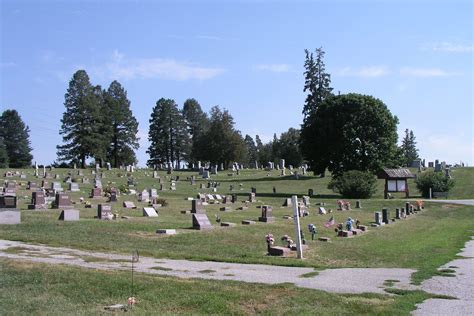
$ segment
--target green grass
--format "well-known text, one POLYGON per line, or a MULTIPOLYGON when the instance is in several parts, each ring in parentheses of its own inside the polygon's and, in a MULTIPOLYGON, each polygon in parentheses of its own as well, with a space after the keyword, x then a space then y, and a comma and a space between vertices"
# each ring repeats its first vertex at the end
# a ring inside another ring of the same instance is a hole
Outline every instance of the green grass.
MULTIPOLYGON (((375 219, 373 213, 387 206, 394 217, 395 207, 404 207, 405 201, 401 195, 392 200, 383 200, 383 180, 378 180, 378 191, 372 199, 362 200, 362 209, 345 212, 335 211, 338 195, 326 188, 330 178, 305 177, 295 180, 290 176, 280 177, 277 171, 271 172, 244 170, 240 176, 228 177, 224 171, 212 179, 220 183, 218 194, 237 193, 239 201, 230 212, 219 212, 220 205, 206 205, 207 215, 216 227, 210 231, 196 231, 191 229, 191 215, 180 212, 192 208, 186 197, 195 197, 198 192, 211 192, 210 189, 199 189, 199 184, 207 182, 199 179, 194 187, 185 179, 196 172, 174 172, 182 178, 177 184, 177 191, 159 191, 160 198, 166 199, 169 205, 159 209, 157 218, 143 218, 141 209, 145 204, 137 201, 136 196, 122 195, 113 206, 113 211, 132 218, 128 220, 102 221, 95 219, 97 204, 105 201, 87 199, 92 185, 80 185, 82 191, 70 195, 81 213, 79 222, 58 222, 60 210, 31 211, 26 209, 32 193, 26 190, 27 180, 42 181, 32 176, 33 170, 26 170, 28 177, 18 181, 21 185, 18 194, 23 223, 19 225, 0 225, 0 238, 54 246, 70 247, 90 251, 114 252, 128 255, 137 249, 141 256, 163 258, 301 266, 317 268, 378 267, 411 268, 417 270, 412 279, 415 284, 435 275, 448 275, 452 273, 438 271, 439 267, 458 257, 456 255, 473 233, 474 221, 472 206, 446 205, 427 203, 424 211, 407 219, 379 228, 371 228, 361 236, 345 239, 336 237, 333 228, 327 229, 322 225, 333 214, 337 222, 344 222, 349 216, 367 225, 375 219), (283 245, 279 238, 286 234, 294 238, 293 220, 284 220, 283 215, 292 215, 293 209, 281 206, 285 197, 306 195, 311 187, 317 196, 311 199, 310 216, 300 219, 310 249, 304 252, 305 260, 266 256, 265 234, 274 233, 276 245, 283 245), (261 210, 257 207, 265 204, 272 205, 276 223, 237 226, 230 228, 220 228, 213 220, 217 213, 223 221, 238 223, 245 219, 257 220, 261 210), (256 187, 258 203, 252 203, 247 211, 236 211, 252 187, 256 187), (331 237, 331 244, 311 239, 306 226, 314 223, 318 231, 317 237, 331 237), (323 216, 317 215, 317 202, 324 202, 334 213, 323 216), (157 229, 177 229, 178 235, 160 236, 155 233, 157 229), (138 206, 135 211, 121 207, 124 200, 132 201, 138 206), (95 206, 91 209, 79 203, 79 197, 84 197, 95 206), (235 187, 233 192, 228 191, 231 184, 235 187)), ((188 280, 173 280, 156 276, 140 276, 143 282, 142 302, 137 307, 138 311, 160 310, 164 313, 224 313, 225 306, 234 314, 262 313, 281 314, 299 312, 306 314, 338 314, 357 313, 380 314, 408 314, 415 304, 428 297, 426 293, 417 291, 400 294, 392 298, 374 295, 350 296, 333 295, 323 292, 298 289, 288 285, 269 287, 241 283, 188 280), (178 299, 151 286, 157 280, 167 288, 175 287, 186 294, 170 290, 178 299), (255 298, 246 293, 257 292, 255 298), (222 291, 224 297, 216 297, 222 291), (371 308, 360 307, 368 304, 371 308), (272 294, 266 299, 269 290, 272 294)), ((75 311, 101 313, 104 305, 125 302, 127 295, 127 276, 119 272, 100 272, 55 266, 52 270, 59 273, 53 274, 43 266, 39 268, 23 263, 16 269, 7 260, 0 267, 9 280, 0 291, 13 292, 13 304, 8 304, 8 313, 46 313, 49 304, 58 308, 58 313, 75 311), (20 295, 21 286, 33 280, 27 287, 29 295, 20 295), (59 279, 64 280, 73 275, 72 280, 60 285, 59 279), (101 285, 94 278, 104 281, 101 285)), ((456 186, 449 198, 473 198, 474 168, 453 169, 456 186)), ((152 171, 137 170, 133 175, 137 182, 135 189, 139 192, 145 188, 159 188, 158 180, 151 178, 152 171)), ((104 188, 110 180, 116 186, 126 183, 127 178, 117 176, 118 171, 105 171, 104 188)), ((65 176, 69 170, 59 169, 52 172, 65 176)), ((415 185, 410 181, 411 194, 417 196, 415 185)), ((10 253, 18 253, 26 249, 9 249, 10 253)), ((160 176, 165 180, 166 172, 160 172, 160 176)), ((92 179, 89 170, 84 175, 92 179)), ((167 268, 154 267, 163 271, 167 268)))
MULTIPOLYGON (((286 314, 319 315, 408 315, 415 305, 433 296, 421 291, 406 292, 401 295, 392 296, 373 294, 351 295, 339 295, 316 290, 298 288, 287 284, 269 286, 231 281, 218 281, 194 279, 183 279, 134 273, 134 295, 138 302, 133 309, 133 313, 142 314, 156 313, 163 314, 234 314, 240 315, 261 314, 282 315, 286 314)), ((63 266, 59 265, 52 268, 48 265, 35 263, 21 263, 0 259, 0 271, 2 271, 2 285, 0 289, 0 313, 6 315, 45 314, 103 314, 105 306, 116 304, 126 304, 127 299, 131 294, 131 274, 123 271, 102 271, 63 266)))

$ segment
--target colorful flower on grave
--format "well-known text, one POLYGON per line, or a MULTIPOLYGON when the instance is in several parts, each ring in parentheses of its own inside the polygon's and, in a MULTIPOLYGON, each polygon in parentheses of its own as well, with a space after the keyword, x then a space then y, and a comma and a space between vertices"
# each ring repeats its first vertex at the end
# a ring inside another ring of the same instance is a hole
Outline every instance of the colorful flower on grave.
POLYGON ((311 234, 315 234, 317 232, 316 227, 314 224, 309 224, 308 226, 308 230, 311 234))
POLYGON ((269 245, 273 245, 274 241, 274 239, 273 234, 270 233, 265 236, 267 244, 269 245))
POLYGON ((135 297, 129 297, 128 300, 128 305, 134 305, 136 304, 136 300, 135 297))

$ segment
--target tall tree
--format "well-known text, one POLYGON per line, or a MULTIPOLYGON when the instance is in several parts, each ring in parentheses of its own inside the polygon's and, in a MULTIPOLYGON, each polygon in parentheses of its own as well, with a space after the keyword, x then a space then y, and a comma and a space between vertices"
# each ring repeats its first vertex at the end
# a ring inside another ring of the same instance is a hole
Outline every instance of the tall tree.
POLYGON ((5 146, 4 141, 2 136, 0 136, 0 168, 7 168, 8 166, 8 156, 7 151, 5 146))
POLYGON ((303 91, 308 93, 305 102, 302 113, 303 113, 305 119, 312 114, 314 114, 321 103, 328 97, 332 95, 333 88, 330 87, 331 80, 330 78, 330 74, 326 73, 324 58, 325 53, 321 47, 315 50, 316 55, 316 59, 314 59, 313 53, 305 50, 306 55, 304 64, 305 70, 304 74, 305 78, 304 90, 303 91))
POLYGON ((246 160, 246 145, 239 131, 235 130, 233 118, 227 110, 221 110, 217 105, 210 110, 210 127, 198 140, 198 145, 201 150, 196 158, 216 164, 222 163, 226 166, 235 161, 242 162, 246 160))
POLYGON ((405 137, 403 138, 401 147, 403 158, 403 164, 409 168, 414 160, 419 158, 418 151, 414 134, 412 130, 405 129, 405 137))
POLYGON ((333 96, 326 99, 319 107, 315 115, 311 115, 306 129, 302 130, 301 141, 303 154, 310 164, 315 173, 322 173, 327 167, 336 176, 341 174, 345 171, 354 170, 377 172, 381 167, 395 167, 398 162, 397 131, 398 118, 392 114, 383 102, 370 96, 355 94, 346 94, 348 95, 333 96))
POLYGON ((253 139, 250 135, 245 135, 245 136, 244 140, 247 148, 247 163, 252 164, 253 164, 258 160, 258 156, 257 147, 253 139))
POLYGON ((10 168, 19 168, 31 166, 32 157, 31 153, 32 149, 30 145, 29 134, 29 128, 25 124, 16 110, 5 110, 0 117, 0 139, 3 144, 3 147, 0 143, 0 165, 2 161, 5 165, 8 160, 10 168), (2 152, 1 146, 5 149, 7 157, 2 158, 1 150, 2 152))
POLYGON ((118 81, 113 81, 108 88, 104 95, 104 99, 106 114, 106 125, 111 130, 108 134, 107 159, 111 161, 113 166, 116 168, 122 165, 132 164, 136 162, 136 158, 134 150, 138 149, 139 145, 137 136, 138 130, 138 123, 130 108, 130 102, 127 97, 127 93, 118 81))
POLYGON ((195 158, 199 151, 197 139, 209 128, 209 120, 206 113, 202 109, 200 105, 197 100, 190 98, 192 99, 187 99, 184 103, 182 112, 187 124, 189 133, 192 137, 192 141, 190 153, 189 162, 194 162, 198 160, 195 158))
POLYGON ((79 70, 73 75, 66 93, 64 103, 66 110, 63 115, 61 128, 59 132, 63 139, 64 144, 56 146, 58 150, 57 154, 60 161, 68 161, 79 162, 82 168, 85 168, 87 158, 92 157, 99 159, 105 157, 105 151, 107 135, 104 135, 104 115, 102 105, 102 91, 99 86, 93 87, 90 82, 88 75, 85 70, 79 70))
POLYGON ((174 100, 161 98, 153 109, 150 120, 149 136, 150 146, 147 153, 151 156, 147 163, 150 166, 161 163, 167 163, 174 166, 179 166, 179 162, 185 158, 187 145, 189 142, 189 136, 186 127, 185 121, 174 100))
POLYGON ((303 159, 299 144, 300 142, 300 131, 290 127, 288 131, 281 134, 279 139, 280 157, 278 158, 284 159, 287 165, 299 166, 303 163, 303 159))

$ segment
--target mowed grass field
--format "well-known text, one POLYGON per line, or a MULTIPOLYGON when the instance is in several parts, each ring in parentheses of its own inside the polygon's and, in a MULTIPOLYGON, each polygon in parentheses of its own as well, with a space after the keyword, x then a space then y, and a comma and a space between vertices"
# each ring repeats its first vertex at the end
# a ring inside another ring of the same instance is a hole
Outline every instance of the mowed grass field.
MULTIPOLYGON (((418 269, 412 280, 417 283, 438 273, 437 267, 453 259, 474 232, 474 207, 427 203, 424 211, 407 219, 379 228, 369 228, 369 232, 354 238, 336 238, 333 228, 324 228, 323 224, 333 215, 337 222, 344 222, 349 216, 367 225, 374 220, 374 212, 388 207, 393 218, 396 207, 404 207, 406 199, 398 194, 394 200, 383 200, 383 180, 378 180, 378 191, 373 199, 361 200, 363 209, 355 209, 355 200, 351 211, 336 211, 336 201, 341 197, 326 188, 330 178, 306 176, 296 180, 292 176, 280 177, 278 172, 243 170, 239 176, 228 176, 225 171, 211 179, 220 183, 217 194, 237 193, 239 200, 228 213, 218 210, 224 205, 209 205, 205 207, 207 215, 215 227, 212 231, 192 231, 191 215, 180 212, 192 208, 186 197, 196 197, 198 192, 211 193, 211 189, 199 189, 200 183, 208 183, 198 177, 195 186, 185 179, 198 172, 174 172, 173 176, 180 175, 176 191, 170 191, 166 173, 158 172, 169 191, 159 191, 160 198, 165 198, 169 205, 159 209, 157 218, 142 217, 142 203, 133 195, 122 195, 113 206, 113 211, 132 218, 109 221, 94 220, 98 203, 106 203, 106 199, 94 200, 88 198, 93 184, 80 184, 81 192, 70 193, 76 209, 80 210, 81 222, 62 222, 57 220, 60 210, 31 211, 26 209, 32 194, 26 188, 27 181, 42 182, 26 169, 27 179, 9 178, 20 183, 18 193, 23 222, 19 225, 0 225, 0 238, 5 239, 90 250, 128 254, 137 249, 142 256, 249 263, 255 263, 314 267, 318 269, 348 267, 397 267, 418 269), (293 221, 284 219, 283 215, 292 215, 292 208, 281 206, 286 197, 307 195, 308 189, 313 189, 316 195, 311 201, 310 215, 301 219, 309 250, 304 253, 304 260, 266 256, 265 234, 274 233, 277 245, 282 244, 279 239, 285 234, 295 237, 293 221), (276 223, 239 224, 244 219, 256 220, 260 215, 259 205, 272 205, 276 223), (252 187, 257 187, 257 201, 244 211, 236 210, 247 197, 252 187), (312 241, 307 229, 309 222, 316 225, 319 236, 331 237, 331 243, 312 241), (177 229, 178 234, 173 236, 158 236, 155 231, 161 228, 177 229), (216 214, 224 221, 237 223, 236 227, 229 228, 219 227, 214 220, 216 214), (325 202, 325 208, 334 210, 332 214, 317 215, 318 202, 325 202), (124 200, 132 201, 138 206, 135 211, 121 207, 124 200), (85 208, 78 200, 83 197, 94 205, 92 209, 85 208), (235 188, 230 192, 230 185, 235 188)), ((144 303, 137 308, 144 312, 159 311, 163 313, 264 313, 279 314, 298 312, 305 314, 335 314, 356 313, 379 314, 403 314, 414 308, 414 304, 426 298, 428 294, 421 292, 410 292, 394 298, 377 295, 347 296, 295 288, 291 285, 273 286, 194 280, 178 280, 162 277, 139 275, 140 297, 144 303)), ((21 304, 1 304, 9 313, 48 312, 48 301, 61 312, 74 312, 78 307, 81 312, 98 312, 105 304, 120 300, 127 294, 128 275, 121 272, 102 272, 66 267, 52 267, 44 265, 19 264, 2 260, 0 266, 3 275, 7 276, 0 291, 1 300, 11 295, 21 304), (30 296, 39 292, 44 298, 44 306, 30 296), (27 284, 28 298, 19 297, 27 284)), ((460 168, 452 171, 457 185, 450 194, 450 198, 473 199, 474 168, 460 168)), ((147 188, 159 188, 158 180, 152 178, 151 170, 138 170, 133 173, 137 192, 147 188)), ((122 170, 104 171, 103 186, 126 184, 127 176, 122 170)), ((75 170, 57 169, 51 173, 60 175, 61 180, 48 179, 49 182, 60 181, 70 172, 77 178, 75 170)), ((410 180, 410 189, 412 197, 419 198, 414 183, 410 180)), ((84 170, 85 176, 92 180, 91 170, 84 170)))

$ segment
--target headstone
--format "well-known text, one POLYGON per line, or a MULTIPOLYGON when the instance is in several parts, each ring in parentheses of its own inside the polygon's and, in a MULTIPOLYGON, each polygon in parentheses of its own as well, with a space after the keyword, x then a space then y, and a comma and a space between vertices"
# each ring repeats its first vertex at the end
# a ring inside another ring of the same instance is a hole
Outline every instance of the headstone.
POLYGON ((428 162, 428 167, 430 168, 434 168, 434 162, 428 162))
POLYGON ((395 218, 397 219, 401 219, 401 213, 399 208, 396 208, 395 211, 395 218))
POLYGON ((29 181, 28 184, 28 190, 35 190, 39 187, 38 186, 36 182, 33 182, 29 181))
POLYGON ((382 220, 385 224, 389 224, 390 222, 389 216, 389 212, 387 208, 383 208, 382 211, 382 220))
POLYGON ((280 159, 280 161, 279 165, 280 169, 285 169, 285 159, 280 159))
POLYGON ((98 187, 96 187, 91 190, 91 194, 90 197, 95 199, 103 197, 102 196, 102 189, 98 187))
POLYGON ((80 191, 79 186, 79 184, 77 183, 72 182, 70 183, 69 184, 69 191, 73 192, 77 192, 80 191))
POLYGON ((291 198, 286 198, 283 204, 283 206, 290 207, 292 206, 292 202, 291 198))
POLYGON ((309 206, 310 204, 310 200, 309 196, 304 196, 302 197, 303 203, 305 206, 309 206))
POLYGON ((32 204, 28 205, 28 209, 47 209, 47 204, 45 200, 45 196, 43 192, 41 191, 34 191, 36 192, 32 192, 32 196, 31 203, 32 204))
POLYGON ((106 163, 107 169, 108 170, 110 170, 108 171, 112 170, 111 163, 109 162, 106 163))
POLYGON ((102 190, 102 183, 100 179, 94 179, 94 187, 97 188, 101 188, 102 190))
POLYGON ((308 189, 308 195, 310 198, 314 196, 314 190, 312 189, 308 189))
POLYGON ((155 209, 151 207, 144 207, 143 210, 143 216, 148 217, 157 217, 158 215, 155 209))
POLYGON ((356 209, 362 208, 360 200, 356 200, 356 209))
POLYGON ((149 202, 149 198, 150 198, 148 190, 147 191, 146 189, 142 191, 139 195, 138 201, 143 202, 149 202))
POLYGON ((14 196, 2 195, 4 196, 0 196, 0 209, 16 209, 17 207, 17 198, 18 197, 14 196))
POLYGON ((127 208, 128 209, 135 209, 136 207, 134 203, 130 201, 124 201, 123 203, 123 207, 127 208))
POLYGON ((115 190, 111 190, 109 200, 109 202, 117 202, 117 191, 115 190))
POLYGON ((62 210, 58 220, 67 221, 79 221, 79 210, 69 209, 67 210, 62 210))
POLYGON ((71 209, 73 208, 69 195, 68 195, 65 193, 56 193, 55 199, 54 208, 63 209, 71 209))
POLYGON ((258 218, 260 222, 274 222, 275 220, 274 216, 273 218, 272 207, 267 205, 262 205, 261 208, 261 217, 258 218))
POLYGON ((8 187, 4 189, 4 195, 7 196, 16 196, 16 188, 14 188, 8 187))
POLYGON ((253 193, 249 193, 249 202, 253 203, 257 201, 256 200, 255 193, 251 192, 253 193))
POLYGON ((232 194, 231 202, 234 203, 238 202, 237 201, 237 195, 236 194, 232 194))
POLYGON ((19 210, 5 209, 0 209, 0 225, 9 225, 20 224, 21 222, 21 213, 19 210))
POLYGON ((202 174, 202 178, 204 179, 208 179, 210 178, 209 173, 209 171, 208 170, 204 170, 202 174))
POLYGON ((204 208, 203 207, 203 202, 199 199, 195 199, 197 200, 192 200, 192 206, 191 213, 204 214, 205 212, 204 208))
POLYGON ((97 217, 100 219, 106 220, 110 220, 113 219, 112 207, 108 204, 98 204, 98 207, 97 212, 98 210, 97 217))
POLYGON ((380 212, 375 212, 375 224, 380 225, 378 226, 383 225, 382 217, 382 213, 380 212))
POLYGON ((174 229, 159 229, 155 232, 158 234, 170 235, 174 235, 176 234, 176 230, 174 229))
POLYGON ((324 207, 319 207, 319 214, 323 215, 326 214, 327 214, 327 212, 324 207))
POLYGON ((55 191, 56 192, 62 192, 63 190, 61 186, 61 183, 59 182, 53 182, 51 185, 51 189, 55 191))
POLYGON ((158 189, 153 188, 151 189, 150 190, 150 198, 153 199, 158 198, 159 196, 157 190, 158 189))
POLYGON ((212 229, 213 227, 210 222, 206 214, 202 214, 194 213, 196 214, 192 214, 192 221, 193 229, 201 230, 212 229))

